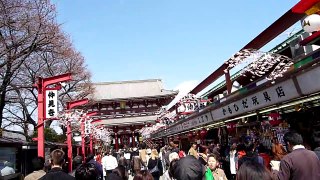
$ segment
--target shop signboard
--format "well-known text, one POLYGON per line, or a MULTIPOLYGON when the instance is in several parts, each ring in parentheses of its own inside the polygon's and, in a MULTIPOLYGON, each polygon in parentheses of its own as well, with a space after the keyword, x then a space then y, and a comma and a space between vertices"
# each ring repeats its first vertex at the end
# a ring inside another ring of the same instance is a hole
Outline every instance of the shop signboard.
POLYGON ((306 95, 309 94, 314 93, 320 91, 320 67, 318 67, 313 69, 298 76, 297 75, 297 80, 301 89, 301 92, 306 95))
POLYGON ((57 90, 47 90, 46 93, 46 98, 45 96, 46 102, 45 106, 46 114, 46 118, 53 118, 57 117, 58 113, 58 95, 57 90))
POLYGON ((217 109, 211 111, 214 120, 219 120, 234 116, 255 110, 271 105, 286 101, 294 98, 299 97, 299 95, 292 79, 290 79, 283 82, 279 83, 248 96, 239 100, 217 109))
MULTIPOLYGON (((191 126, 190 128, 199 126, 207 124, 211 122, 213 122, 212 116, 211 116, 210 112, 208 113, 206 113, 200 116, 198 116, 190 120, 189 119, 191 126)), ((186 130, 188 129, 184 129, 182 130, 186 130)))
POLYGON ((209 113, 205 113, 199 116, 197 116, 194 118, 189 119, 186 121, 180 124, 174 126, 167 129, 167 135, 172 134, 174 134, 183 131, 203 125, 207 124, 211 122, 213 122, 212 115, 211 117, 210 111, 209 113))

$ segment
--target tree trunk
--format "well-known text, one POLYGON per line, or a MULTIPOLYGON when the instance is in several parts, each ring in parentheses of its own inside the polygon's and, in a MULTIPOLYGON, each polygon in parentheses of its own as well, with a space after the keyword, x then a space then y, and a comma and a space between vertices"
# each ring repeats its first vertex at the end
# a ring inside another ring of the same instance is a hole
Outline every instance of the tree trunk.
POLYGON ((12 76, 11 69, 11 63, 7 63, 7 67, 5 75, 1 85, 0 92, 1 92, 0 101, 0 127, 2 127, 3 114, 4 108, 6 104, 6 98, 7 88, 10 83, 10 80, 12 76))

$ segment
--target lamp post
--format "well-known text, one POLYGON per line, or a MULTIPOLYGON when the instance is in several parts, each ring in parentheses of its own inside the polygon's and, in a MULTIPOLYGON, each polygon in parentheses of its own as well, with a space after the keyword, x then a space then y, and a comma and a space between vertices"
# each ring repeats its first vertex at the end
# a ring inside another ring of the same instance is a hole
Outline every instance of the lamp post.
MULTIPOLYGON (((48 90, 47 86, 71 80, 71 73, 68 73, 64 74, 47 78, 44 78, 38 77, 38 81, 35 85, 38 91, 38 123, 37 127, 38 135, 37 142, 38 140, 38 156, 40 157, 44 157, 44 121, 46 118, 45 112, 46 108, 44 105, 45 100, 45 96, 46 90, 48 90)), ((51 88, 51 90, 60 90, 62 86, 58 85, 54 88, 51 88)))
MULTIPOLYGON (((73 171, 72 170, 72 133, 70 121, 67 125, 67 139, 68 155, 68 163, 69 161, 68 168, 69 172, 73 171)), ((75 101, 69 102, 67 102, 67 110, 69 110, 75 107, 83 105, 88 103, 88 99, 84 99, 75 101)))

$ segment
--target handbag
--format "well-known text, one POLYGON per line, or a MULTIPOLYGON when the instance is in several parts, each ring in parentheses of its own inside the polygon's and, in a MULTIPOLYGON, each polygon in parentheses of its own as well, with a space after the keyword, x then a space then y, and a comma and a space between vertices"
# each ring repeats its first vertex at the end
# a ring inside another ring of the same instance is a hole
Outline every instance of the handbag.
POLYGON ((158 163, 158 158, 155 166, 156 167, 154 167, 150 170, 149 171, 150 173, 159 172, 158 163))

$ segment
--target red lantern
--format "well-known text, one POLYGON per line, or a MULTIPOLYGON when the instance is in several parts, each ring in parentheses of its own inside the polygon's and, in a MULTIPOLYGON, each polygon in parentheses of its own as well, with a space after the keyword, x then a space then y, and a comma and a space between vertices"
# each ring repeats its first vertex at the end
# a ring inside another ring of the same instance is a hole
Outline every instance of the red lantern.
POLYGON ((190 131, 187 136, 188 136, 189 140, 190 139, 194 136, 193 135, 190 131))
POLYGON ((180 141, 181 140, 180 136, 177 136, 177 140, 180 141))

